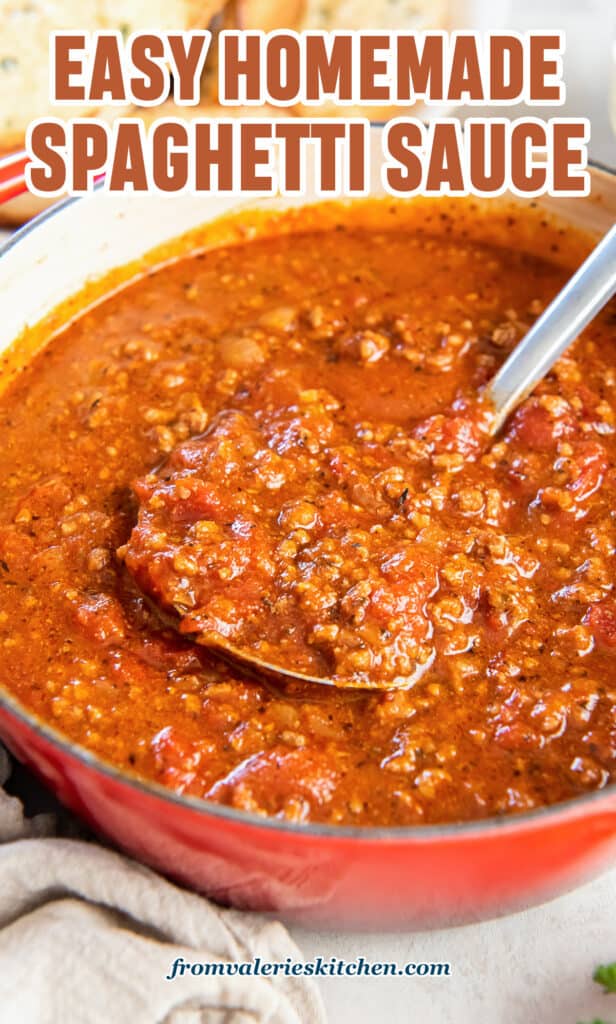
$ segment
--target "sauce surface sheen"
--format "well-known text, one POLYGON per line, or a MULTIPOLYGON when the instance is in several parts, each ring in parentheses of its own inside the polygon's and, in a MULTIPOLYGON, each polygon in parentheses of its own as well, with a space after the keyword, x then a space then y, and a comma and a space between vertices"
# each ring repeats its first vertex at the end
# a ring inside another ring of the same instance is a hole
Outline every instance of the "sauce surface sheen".
POLYGON ((539 220, 531 255, 528 229, 512 220, 502 246, 465 237, 466 203, 432 230, 391 216, 382 231, 342 213, 337 228, 321 231, 297 218, 294 230, 183 257, 133 282, 78 318, 50 341, 0 396, 2 506, 0 510, 0 683, 46 720, 103 758, 181 792, 297 822, 397 825, 466 820, 530 809, 603 787, 616 777, 616 600, 613 587, 616 545, 616 343, 613 305, 594 322, 492 443, 484 438, 478 393, 569 276, 543 243, 539 220), (388 679, 407 675, 412 686, 387 692, 272 683, 245 676, 188 639, 213 625, 271 652, 300 634, 289 655, 305 666, 388 679), (267 635, 250 624, 265 602, 271 611, 267 635), (157 606, 180 616, 181 635, 159 616, 157 606))

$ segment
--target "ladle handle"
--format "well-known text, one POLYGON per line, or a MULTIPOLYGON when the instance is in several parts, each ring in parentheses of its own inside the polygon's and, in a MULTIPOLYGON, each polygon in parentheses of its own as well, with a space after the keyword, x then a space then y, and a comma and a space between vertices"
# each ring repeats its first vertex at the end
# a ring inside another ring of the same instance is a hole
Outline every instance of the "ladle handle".
POLYGON ((614 225, 558 295, 542 314, 520 343, 513 351, 493 379, 486 394, 496 410, 491 433, 497 433, 508 415, 534 388, 573 341, 616 292, 616 225, 614 225))

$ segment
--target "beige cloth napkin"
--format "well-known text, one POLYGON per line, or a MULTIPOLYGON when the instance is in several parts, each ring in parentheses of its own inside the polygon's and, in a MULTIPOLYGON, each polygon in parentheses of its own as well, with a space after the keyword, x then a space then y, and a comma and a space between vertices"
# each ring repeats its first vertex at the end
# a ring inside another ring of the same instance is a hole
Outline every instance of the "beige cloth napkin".
POLYGON ((203 976, 186 975, 171 982, 164 978, 178 955, 190 962, 249 961, 258 956, 264 961, 302 960, 302 956, 282 925, 256 915, 221 909, 169 883, 141 865, 92 842, 53 837, 54 815, 25 819, 21 803, 2 789, 10 770, 8 755, 0 746, 0 1019, 3 1024, 262 1024, 324 1024, 325 1014, 319 992, 313 980, 299 977, 203 976))

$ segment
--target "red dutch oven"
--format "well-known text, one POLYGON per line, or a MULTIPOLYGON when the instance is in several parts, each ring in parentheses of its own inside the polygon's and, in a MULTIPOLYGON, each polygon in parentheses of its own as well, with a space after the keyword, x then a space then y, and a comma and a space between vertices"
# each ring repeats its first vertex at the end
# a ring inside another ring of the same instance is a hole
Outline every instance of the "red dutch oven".
MULTIPOLYGON (((577 885, 613 863, 616 852, 616 786, 543 809, 502 818, 461 824, 396 828, 362 828, 289 824, 176 794, 107 765, 26 711, 0 684, 0 737, 15 756, 29 766, 69 807, 115 845, 159 871, 228 905, 268 912, 306 924, 342 928, 424 928, 486 918, 544 901, 577 885)), ((98 195, 58 205, 13 237, 0 256, 0 352, 29 325, 37 323, 92 278, 140 260, 150 251, 196 226, 239 208, 235 199, 180 197, 166 200, 98 195)), ((541 202, 570 223, 601 234, 616 218, 616 178, 607 171, 593 169, 591 198, 541 202)), ((250 206, 276 207, 283 201, 274 199, 250 206)), ((284 205, 311 201, 311 195, 284 205)))

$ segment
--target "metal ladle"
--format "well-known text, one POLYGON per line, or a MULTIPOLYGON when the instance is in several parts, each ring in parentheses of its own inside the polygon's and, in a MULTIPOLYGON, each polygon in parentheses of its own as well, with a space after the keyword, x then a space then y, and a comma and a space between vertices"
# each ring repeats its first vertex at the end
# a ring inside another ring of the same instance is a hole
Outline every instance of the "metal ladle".
POLYGON ((550 370, 556 361, 616 292, 616 225, 614 225, 531 328, 509 356, 489 385, 486 396, 493 406, 494 414, 490 427, 491 435, 498 433, 508 416, 550 370))
MULTIPOLYGON (((560 356, 616 292, 616 224, 606 235, 509 356, 488 387, 487 394, 494 411, 489 431, 492 436, 496 435, 508 416, 550 370, 560 356)), ((372 685, 363 678, 320 677, 294 670, 259 658, 248 651, 223 642, 205 644, 224 657, 256 674, 275 679, 292 680, 347 689, 395 689, 409 687, 416 677, 399 677, 380 687, 372 685)))

